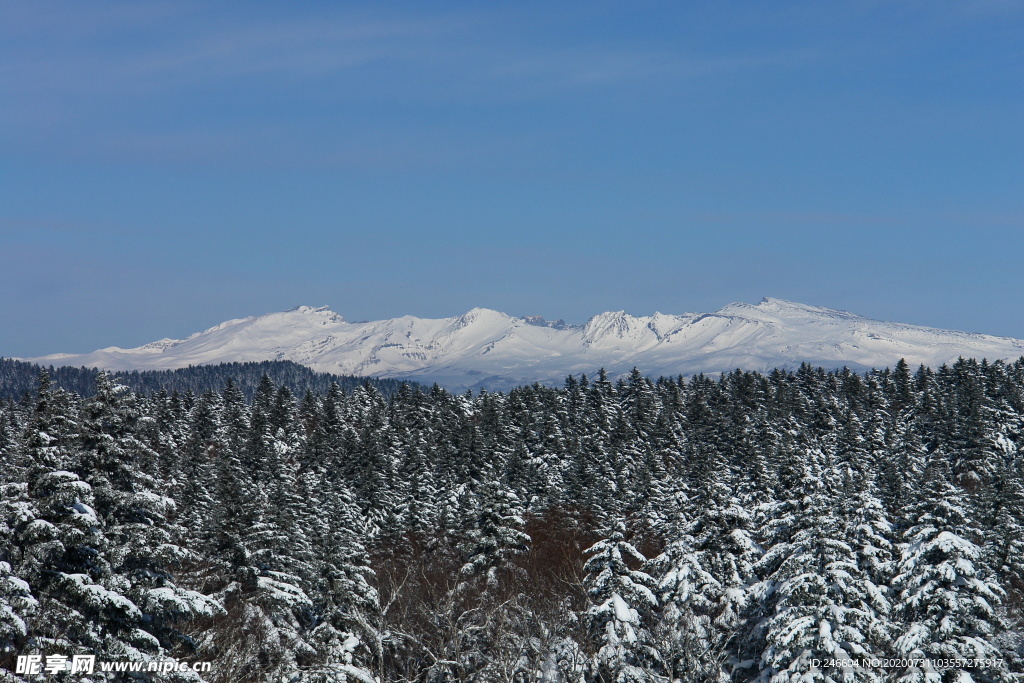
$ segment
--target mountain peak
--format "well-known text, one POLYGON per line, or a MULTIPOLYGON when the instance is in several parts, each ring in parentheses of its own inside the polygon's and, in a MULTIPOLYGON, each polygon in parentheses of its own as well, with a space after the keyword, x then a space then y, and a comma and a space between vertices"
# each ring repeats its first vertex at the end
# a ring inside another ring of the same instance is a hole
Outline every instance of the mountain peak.
POLYGON ((752 317, 757 319, 774 320, 784 319, 788 320, 833 319, 866 319, 850 312, 831 308, 810 305, 783 299, 771 297, 764 297, 756 304, 750 304, 743 302, 735 302, 728 304, 717 311, 717 314, 727 316, 752 317))
POLYGON ((305 314, 328 313, 336 315, 327 305, 316 307, 305 305, 298 305, 284 312, 289 313, 295 312, 305 314))
MULTIPOLYGON (((338 323, 345 322, 344 318, 340 315, 331 310, 330 306, 324 306, 316 307, 305 305, 298 305, 282 313, 287 314, 299 314, 304 316, 319 317, 334 323, 338 323)), ((264 318, 281 314, 272 313, 259 317, 264 318)))
POLYGON ((628 339, 637 341, 651 333, 646 320, 632 316, 623 310, 600 313, 590 318, 583 327, 582 332, 584 337, 592 342, 604 339, 628 339))
POLYGON ((497 310, 479 307, 475 307, 457 318, 461 324, 467 324, 483 322, 503 322, 514 319, 510 316, 497 310))
POLYGON ((574 326, 568 324, 561 318, 555 321, 550 321, 539 315, 533 316, 524 316, 519 318, 531 326, 544 327, 561 330, 570 328, 574 326))
POLYGON ((470 316, 474 317, 487 316, 510 317, 506 314, 496 310, 482 307, 474 307, 463 316, 470 316))

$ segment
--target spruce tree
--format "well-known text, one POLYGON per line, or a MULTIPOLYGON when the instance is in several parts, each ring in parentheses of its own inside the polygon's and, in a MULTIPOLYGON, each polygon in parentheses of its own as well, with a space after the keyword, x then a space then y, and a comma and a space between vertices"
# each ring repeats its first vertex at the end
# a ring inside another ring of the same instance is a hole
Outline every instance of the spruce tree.
POLYGON ((640 568, 648 561, 625 537, 625 525, 620 521, 612 529, 607 539, 599 541, 583 552, 589 556, 584 567, 585 575, 584 583, 591 605, 586 614, 593 651, 591 662, 591 674, 594 680, 610 683, 638 683, 658 680, 662 664, 654 647, 650 626, 651 614, 658 606, 654 579, 640 568), (631 568, 629 563, 634 563, 637 568, 631 568))
POLYGON ((943 673, 936 671, 932 663, 937 660, 969 660, 973 662, 998 659, 998 651, 991 641, 998 628, 994 608, 999 604, 1003 590, 985 573, 981 549, 976 543, 981 535, 970 518, 964 495, 951 481, 951 474, 945 461, 933 455, 928 465, 922 498, 912 509, 911 525, 903 533, 902 553, 892 586, 902 633, 894 643, 897 656, 919 659, 923 662, 899 672, 901 681, 935 680, 940 675, 955 680, 1006 680, 1006 671, 1000 666, 953 666, 943 673))
POLYGON ((463 581, 482 583, 484 592, 493 592, 498 589, 501 576, 510 572, 513 558, 528 551, 531 538, 521 530, 524 524, 522 505, 513 492, 505 488, 497 479, 489 481, 482 486, 475 502, 476 516, 466 544, 467 558, 460 571, 463 581))
MULTIPOLYGON (((657 593, 660 609, 654 636, 655 646, 671 680, 718 681, 724 676, 724 661, 727 649, 715 623, 718 599, 724 593, 721 582, 706 569, 707 557, 696 549, 697 542, 690 533, 694 527, 681 512, 673 516, 667 532, 668 538, 664 551, 649 562, 650 571, 657 581, 657 593)), ((677 509, 686 509, 685 496, 680 492, 675 495, 677 509)))
POLYGON ((870 663, 871 658, 885 654, 881 648, 890 637, 886 615, 889 607, 882 590, 867 577, 858 564, 857 553, 848 541, 843 516, 835 514, 836 498, 827 495, 837 482, 824 480, 813 464, 806 468, 799 489, 799 498, 792 501, 776 521, 774 542, 758 564, 764 576, 760 589, 765 604, 764 647, 760 663, 762 679, 774 681, 885 681, 885 672, 870 663), (839 666, 818 663, 836 661, 850 663, 839 666))

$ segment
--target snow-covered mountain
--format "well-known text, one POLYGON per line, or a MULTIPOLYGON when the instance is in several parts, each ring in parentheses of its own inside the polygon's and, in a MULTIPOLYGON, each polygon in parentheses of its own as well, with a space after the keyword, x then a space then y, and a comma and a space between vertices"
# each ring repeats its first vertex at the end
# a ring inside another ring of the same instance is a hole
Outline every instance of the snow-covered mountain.
POLYGON ((634 317, 622 311, 598 314, 580 327, 534 317, 516 318, 494 310, 476 308, 459 317, 426 319, 409 316, 378 321, 349 323, 326 307, 300 306, 288 311, 227 321, 182 340, 165 339, 132 349, 110 347, 86 354, 58 354, 28 359, 41 364, 99 367, 113 370, 166 369, 234 361, 289 360, 329 373, 412 379, 460 390, 471 386, 498 389, 534 382, 561 384, 567 374, 592 373, 603 366, 612 376, 636 368, 651 376, 721 372, 735 369, 766 370, 777 367, 791 368, 805 361, 828 368, 847 366, 856 369, 891 366, 902 357, 913 366, 923 363, 932 367, 964 357, 1012 360, 1024 355, 1024 340, 877 321, 846 312, 768 298, 755 305, 734 302, 713 313, 634 317))

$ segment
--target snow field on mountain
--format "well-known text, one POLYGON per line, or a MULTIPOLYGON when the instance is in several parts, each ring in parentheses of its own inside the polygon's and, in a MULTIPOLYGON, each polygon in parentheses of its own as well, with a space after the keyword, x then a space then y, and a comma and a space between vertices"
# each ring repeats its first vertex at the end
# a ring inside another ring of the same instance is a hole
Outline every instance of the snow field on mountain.
POLYGON ((767 298, 755 305, 734 302, 711 314, 632 316, 622 311, 597 314, 583 325, 551 327, 541 320, 520 318, 478 307, 460 316, 432 320, 410 316, 352 324, 326 307, 300 306, 288 311, 227 321, 182 340, 165 339, 133 349, 110 347, 86 354, 57 354, 29 359, 40 364, 78 365, 116 370, 168 369, 236 361, 290 360, 321 372, 436 382, 452 389, 479 388, 504 389, 524 383, 560 383, 567 374, 592 373, 602 367, 615 376, 637 367, 647 375, 712 374, 739 369, 765 371, 776 367, 791 368, 805 362, 830 368, 847 366, 857 370, 892 366, 902 357, 913 366, 923 364, 936 367, 963 357, 1012 360, 1024 354, 1024 340, 872 320, 848 312, 767 298))

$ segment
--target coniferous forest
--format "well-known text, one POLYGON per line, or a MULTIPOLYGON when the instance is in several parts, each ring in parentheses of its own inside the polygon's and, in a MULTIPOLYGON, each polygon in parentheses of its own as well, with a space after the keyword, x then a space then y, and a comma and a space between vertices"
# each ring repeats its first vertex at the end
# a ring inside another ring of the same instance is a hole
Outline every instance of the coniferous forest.
MULTIPOLYGON (((276 360, 256 362, 236 362, 185 367, 174 370, 119 371, 110 373, 111 380, 138 393, 151 393, 159 390, 200 393, 211 388, 219 390, 229 378, 246 398, 251 400, 263 376, 267 376, 277 385, 287 387, 295 393, 304 393, 308 390, 319 393, 325 392, 333 382, 346 392, 368 382, 387 397, 393 394, 403 382, 394 379, 368 378, 317 372, 291 361, 276 360)), ((82 397, 91 397, 96 389, 96 369, 69 366, 55 367, 42 367, 30 362, 0 358, 0 399, 17 399, 28 393, 34 392, 37 386, 39 372, 45 370, 53 386, 75 393, 82 397)))
POLYGON ((31 395, 0 405, 0 680, 128 680, 125 674, 15 674, 16 656, 94 654, 99 660, 210 661, 210 672, 136 673, 135 679, 223 682, 423 682, 1013 681, 1024 671, 1024 467, 1024 359, 1011 364, 962 361, 936 369, 897 367, 865 374, 814 369, 651 380, 636 372, 624 379, 569 377, 561 389, 533 385, 502 393, 456 394, 404 385, 386 397, 372 384, 300 394, 263 377, 249 398, 230 380, 217 390, 135 393, 100 372, 88 397, 59 388, 42 372, 31 395))

